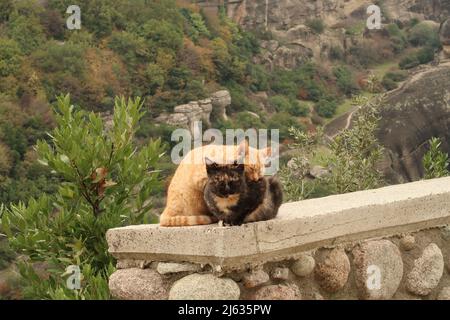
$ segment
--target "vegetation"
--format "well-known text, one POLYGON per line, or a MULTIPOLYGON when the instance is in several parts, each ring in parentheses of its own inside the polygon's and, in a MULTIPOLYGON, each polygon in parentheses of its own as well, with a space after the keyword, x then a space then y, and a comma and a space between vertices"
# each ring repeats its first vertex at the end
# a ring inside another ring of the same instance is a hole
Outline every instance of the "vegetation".
POLYGON ((316 18, 315 19, 311 19, 306 22, 306 25, 314 32, 318 34, 319 34, 323 33, 325 29, 325 25, 323 21, 323 20, 316 18))
POLYGON ((361 190, 372 189, 380 186, 383 182, 382 175, 377 166, 378 163, 381 159, 383 150, 376 137, 376 131, 378 127, 379 115, 379 108, 378 107, 381 102, 372 102, 359 109, 353 126, 349 129, 343 130, 333 141, 330 145, 332 155, 329 160, 329 166, 332 172, 328 182, 332 192, 339 194, 361 190))
POLYGON ((381 100, 368 103, 357 112, 356 119, 352 127, 344 130, 339 134, 327 146, 330 152, 323 157, 322 162, 331 172, 327 175, 319 179, 307 179, 319 146, 323 143, 321 129, 316 133, 306 133, 293 129, 289 130, 295 142, 290 146, 297 149, 299 155, 292 157, 290 161, 282 167, 280 174, 286 198, 293 201, 333 194, 339 194, 356 191, 370 189, 378 187, 384 183, 382 174, 378 168, 378 164, 381 159, 383 150, 376 137, 376 131, 378 127, 379 115, 379 107, 381 100))
POLYGON ((429 140, 429 149, 427 153, 423 156, 424 177, 426 179, 441 178, 450 175, 449 167, 450 163, 448 154, 442 151, 441 148, 442 143, 441 139, 435 137, 429 140))
POLYGON ((1 218, 2 233, 6 234, 12 249, 28 257, 18 264, 23 283, 24 298, 43 299, 109 299, 108 277, 114 270, 114 259, 108 254, 105 233, 110 228, 150 221, 151 195, 159 191, 160 185, 158 167, 162 151, 160 141, 153 141, 137 150, 133 142, 140 118, 143 116, 142 104, 139 98, 127 101, 123 98, 115 100, 113 127, 107 130, 102 120, 98 115, 79 110, 71 104, 68 96, 58 98, 56 119, 57 127, 52 131, 50 143, 41 140, 36 144, 40 163, 48 167, 63 179, 54 195, 44 195, 36 199, 31 199, 28 204, 20 203, 9 208, 2 207, 1 218), (81 270, 81 288, 77 291, 67 287, 66 283, 68 266, 78 266, 81 270), (45 276, 37 273, 33 266, 37 263, 45 263, 45 276))

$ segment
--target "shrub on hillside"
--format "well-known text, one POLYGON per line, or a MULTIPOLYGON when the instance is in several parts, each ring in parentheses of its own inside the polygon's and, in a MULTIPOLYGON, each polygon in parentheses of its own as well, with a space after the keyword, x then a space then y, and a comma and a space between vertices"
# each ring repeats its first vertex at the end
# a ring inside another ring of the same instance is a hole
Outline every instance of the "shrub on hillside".
POLYGON ((269 99, 269 103, 274 107, 277 112, 286 112, 294 116, 300 117, 301 116, 305 116, 309 113, 309 108, 305 105, 300 103, 298 100, 279 95, 275 96, 274 96, 269 99))
POLYGON ((279 133, 280 141, 281 141, 289 137, 289 128, 293 127, 298 129, 302 129, 302 127, 296 119, 294 118, 289 114, 285 112, 281 112, 274 114, 269 120, 266 127, 269 129, 279 129, 279 133))
POLYGON ((422 22, 413 27, 409 32, 408 40, 412 45, 417 46, 428 46, 436 48, 440 46, 440 42, 439 35, 437 29, 430 25, 426 22, 422 22))
POLYGON ((338 88, 343 94, 347 96, 351 96, 352 94, 356 94, 359 90, 351 72, 346 66, 341 66, 333 68, 333 73, 336 78, 336 83, 338 88))
POLYGON ((442 144, 442 139, 434 137, 428 141, 429 146, 429 150, 424 156, 422 162, 425 171, 424 175, 425 179, 441 178, 450 175, 449 167, 450 165, 449 155, 441 150, 442 144))
POLYGON ((310 28, 317 34, 322 34, 325 29, 325 25, 322 19, 316 18, 308 20, 307 19, 306 25, 310 28))
POLYGON ((318 115, 325 118, 331 118, 335 115, 337 107, 338 106, 336 101, 331 99, 322 99, 316 103, 314 107, 318 115))
POLYGON ((411 69, 419 65, 420 65, 420 61, 418 59, 416 54, 411 54, 407 56, 400 61, 399 66, 402 69, 411 69))

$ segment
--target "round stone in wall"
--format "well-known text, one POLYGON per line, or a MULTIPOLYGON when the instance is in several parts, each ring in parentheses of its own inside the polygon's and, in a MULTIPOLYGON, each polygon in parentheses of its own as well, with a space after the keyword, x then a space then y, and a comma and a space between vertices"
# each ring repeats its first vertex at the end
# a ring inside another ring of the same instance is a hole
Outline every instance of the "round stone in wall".
POLYGON ((150 269, 131 268, 129 269, 122 269, 118 270, 111 275, 109 279, 109 286, 111 295, 116 298, 124 300, 166 300, 168 297, 168 285, 166 281, 164 281, 160 274, 154 270, 150 269))
POLYGON ((385 299, 391 299, 397 291, 403 276, 403 261, 399 250, 395 244, 388 240, 381 240, 366 242, 355 248, 352 252, 354 258, 353 261, 355 268, 355 278, 360 297, 364 299, 374 300, 385 299))
POLYGON ((403 237, 402 237, 400 241, 400 246, 402 250, 407 251, 414 249, 415 245, 415 240, 414 236, 408 235, 403 237))
POLYGON ((301 294, 298 287, 293 284, 289 285, 271 285, 262 287, 255 292, 250 296, 250 300, 301 300, 301 294))
POLYGON ((406 284, 407 289, 412 293, 423 296, 428 295, 433 289, 437 287, 443 274, 444 268, 444 261, 442 253, 439 247, 436 244, 432 243, 425 248, 421 256, 414 261, 414 265, 410 273, 407 275, 406 284))
POLYGON ((289 276, 289 269, 287 268, 276 267, 278 268, 274 268, 271 273, 271 277, 274 279, 281 280, 288 280, 289 276))
POLYGON ((313 257, 311 255, 305 254, 301 254, 298 258, 292 265, 291 267, 291 271, 295 274, 300 277, 305 277, 311 274, 314 269, 315 265, 315 261, 313 257))
POLYGON ((243 275, 242 280, 244 287, 248 288, 252 288, 263 284, 269 281, 270 279, 269 275, 263 270, 261 269, 256 269, 258 270, 253 270, 243 275))
POLYGON ((450 287, 444 287, 439 294, 437 298, 437 300, 450 300, 450 287))
POLYGON ((236 282, 228 278, 220 278, 210 274, 191 274, 175 282, 169 292, 169 300, 237 300, 240 296, 240 289, 236 282))
POLYGON ((329 292, 333 293, 338 291, 344 287, 347 282, 350 269, 350 263, 348 257, 343 249, 334 248, 322 262, 317 263, 315 270, 315 275, 318 282, 323 289, 329 292))

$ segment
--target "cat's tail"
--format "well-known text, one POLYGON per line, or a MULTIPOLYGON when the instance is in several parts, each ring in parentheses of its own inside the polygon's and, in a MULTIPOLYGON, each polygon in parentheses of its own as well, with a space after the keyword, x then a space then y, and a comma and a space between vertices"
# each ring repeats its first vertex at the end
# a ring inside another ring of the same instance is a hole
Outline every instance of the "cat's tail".
POLYGON ((281 184, 279 180, 274 176, 272 176, 268 178, 269 186, 269 194, 270 194, 272 198, 272 202, 277 211, 279 207, 280 207, 283 201, 282 185, 281 184))
POLYGON ((214 217, 206 215, 180 216, 167 216, 163 214, 160 218, 160 226, 169 227, 187 226, 204 225, 211 224, 217 222, 217 219, 214 217))

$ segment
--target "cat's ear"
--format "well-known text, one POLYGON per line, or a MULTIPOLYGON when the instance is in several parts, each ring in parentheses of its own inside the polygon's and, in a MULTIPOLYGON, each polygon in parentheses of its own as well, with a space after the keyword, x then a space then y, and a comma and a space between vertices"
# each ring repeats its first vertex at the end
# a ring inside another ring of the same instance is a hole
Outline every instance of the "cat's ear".
POLYGON ((245 139, 239 144, 238 149, 238 156, 239 158, 243 158, 249 154, 249 145, 247 140, 245 139))
POLYGON ((209 174, 214 173, 216 171, 217 167, 217 163, 216 163, 212 160, 207 157, 205 157, 205 162, 208 175, 209 174))
POLYGON ((211 166, 215 164, 216 163, 207 157, 205 157, 205 163, 207 166, 211 166))

